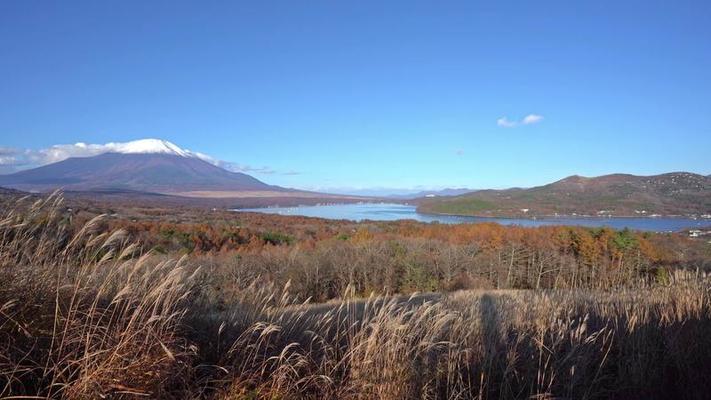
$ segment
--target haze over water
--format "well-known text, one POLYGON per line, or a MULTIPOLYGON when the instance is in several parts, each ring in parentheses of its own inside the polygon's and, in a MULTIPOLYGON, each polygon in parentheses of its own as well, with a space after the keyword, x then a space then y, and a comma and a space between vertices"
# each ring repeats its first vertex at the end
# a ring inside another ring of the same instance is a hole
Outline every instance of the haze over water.
POLYGON ((331 219, 341 219, 357 221, 371 220, 378 221, 411 220, 428 223, 435 222, 450 224, 486 222, 494 222, 504 225, 516 225, 529 227, 557 225, 567 225, 593 227, 608 227, 618 229, 628 228, 638 230, 662 232, 675 231, 686 229, 711 227, 711 220, 670 217, 646 218, 624 217, 566 217, 529 219, 525 218, 500 218, 426 214, 417 212, 416 207, 409 205, 385 203, 361 203, 357 204, 323 205, 313 206, 277 207, 242 209, 237 211, 257 212, 284 215, 293 215, 331 219))

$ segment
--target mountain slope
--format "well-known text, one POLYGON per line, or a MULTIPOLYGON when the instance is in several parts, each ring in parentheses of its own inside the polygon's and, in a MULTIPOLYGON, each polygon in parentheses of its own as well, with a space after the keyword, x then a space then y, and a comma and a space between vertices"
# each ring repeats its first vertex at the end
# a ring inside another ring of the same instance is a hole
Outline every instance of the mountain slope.
POLYGON ((91 157, 71 158, 55 163, 5 176, 0 176, 0 186, 29 191, 49 191, 59 188, 71 191, 117 190, 126 190, 161 193, 177 193, 195 191, 289 191, 280 187, 268 185, 246 174, 227 171, 200 158, 173 151, 159 151, 155 148, 144 148, 132 149, 123 153, 104 153, 91 157))
POLYGON ((667 215, 695 215, 711 213, 711 177, 685 172, 675 172, 653 176, 639 176, 624 174, 615 174, 591 178, 572 176, 550 184, 529 189, 483 190, 464 195, 447 198, 427 199, 420 200, 418 210, 423 212, 487 216, 519 216, 566 215, 597 215, 640 216, 656 214, 667 215))

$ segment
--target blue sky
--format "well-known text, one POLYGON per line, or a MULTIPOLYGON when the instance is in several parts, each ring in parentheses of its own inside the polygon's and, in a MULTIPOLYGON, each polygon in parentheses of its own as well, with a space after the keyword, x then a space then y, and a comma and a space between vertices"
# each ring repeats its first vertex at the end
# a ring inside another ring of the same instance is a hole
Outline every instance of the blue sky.
POLYGON ((0 161, 3 154, 76 142, 100 143, 158 137, 216 158, 255 168, 254 176, 270 183, 311 189, 373 187, 401 188, 465 186, 475 188, 540 185, 571 174, 594 175, 616 172, 648 174, 682 170, 711 174, 711 1, 596 1, 583 5, 568 1, 424 2, 294 2, 56 2, 30 1, 0 1, 0 161))

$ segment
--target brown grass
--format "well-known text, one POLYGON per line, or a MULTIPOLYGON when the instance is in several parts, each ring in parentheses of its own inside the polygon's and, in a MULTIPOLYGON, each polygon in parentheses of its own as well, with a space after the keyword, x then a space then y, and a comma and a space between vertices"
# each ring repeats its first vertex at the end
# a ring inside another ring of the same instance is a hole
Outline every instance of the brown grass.
POLYGON ((8 213, 0 222, 0 398, 57 398, 80 399, 111 398, 312 399, 358 399, 659 398, 706 398, 711 390, 711 285, 704 275, 679 273, 674 285, 615 290, 471 291, 403 297, 354 298, 352 288, 347 288, 338 302, 316 305, 294 300, 288 284, 280 289, 260 279, 230 288, 217 288, 208 273, 185 257, 177 261, 151 254, 138 254, 123 232, 103 232, 100 216, 86 224, 79 232, 68 232, 65 216, 58 212, 61 197, 54 196, 8 213))

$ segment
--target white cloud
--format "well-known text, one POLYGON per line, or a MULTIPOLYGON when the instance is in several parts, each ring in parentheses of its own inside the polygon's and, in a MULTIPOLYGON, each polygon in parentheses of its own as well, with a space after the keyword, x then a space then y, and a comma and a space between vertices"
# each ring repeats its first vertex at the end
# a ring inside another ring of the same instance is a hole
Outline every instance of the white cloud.
POLYGON ((15 165, 17 162, 18 161, 16 157, 12 156, 8 156, 0 155, 0 165, 15 165))
POLYGON ((517 120, 510 120, 506 117, 502 117, 497 120, 497 125, 501 127, 507 128, 511 128, 523 125, 528 125, 535 124, 541 122, 544 118, 543 116, 536 114, 529 114, 519 121, 517 120))
POLYGON ((508 128, 517 126, 517 122, 508 120, 507 117, 502 117, 497 120, 497 124, 498 126, 508 128))
POLYGON ((527 125, 534 124, 542 121, 544 118, 543 116, 535 114, 529 114, 522 120, 522 124, 527 125))
POLYGON ((111 151, 110 144, 104 145, 79 143, 73 144, 61 144, 52 146, 48 148, 37 150, 25 150, 24 153, 28 159, 32 164, 43 165, 61 161, 73 157, 89 157, 105 153, 111 151))
POLYGON ((14 165, 18 163, 17 150, 13 148, 5 147, 0 147, 0 166, 10 166, 14 165))
POLYGON ((257 167, 252 166, 248 165, 229 162, 218 160, 212 163, 224 169, 235 172, 250 173, 266 174, 270 175, 279 173, 279 172, 267 166, 257 167))

